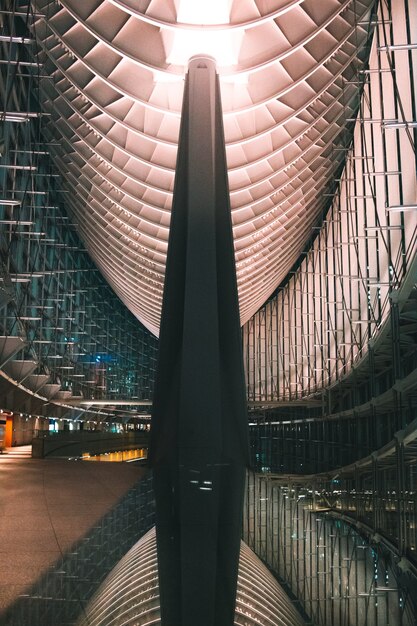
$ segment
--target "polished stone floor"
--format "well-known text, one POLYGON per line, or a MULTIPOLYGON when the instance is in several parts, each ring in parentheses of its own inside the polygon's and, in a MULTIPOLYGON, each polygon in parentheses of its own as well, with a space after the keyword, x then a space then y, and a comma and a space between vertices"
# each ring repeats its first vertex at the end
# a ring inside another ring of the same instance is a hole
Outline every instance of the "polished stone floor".
POLYGON ((28 447, 10 449, 0 456, 0 626, 11 626, 59 626, 72 623, 105 574, 152 522, 143 518, 152 513, 147 498, 153 498, 148 487, 144 490, 142 478, 146 470, 132 463, 89 463, 59 459, 31 459, 28 447))

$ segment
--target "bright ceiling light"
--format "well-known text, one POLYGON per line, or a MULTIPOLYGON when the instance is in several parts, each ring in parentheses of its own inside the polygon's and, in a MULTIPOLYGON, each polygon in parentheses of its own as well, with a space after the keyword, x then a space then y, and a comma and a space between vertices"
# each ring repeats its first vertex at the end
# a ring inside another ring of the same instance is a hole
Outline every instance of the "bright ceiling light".
POLYGON ((237 64, 243 33, 239 31, 211 29, 204 30, 204 25, 225 24, 230 23, 230 0, 211 0, 207 2, 195 0, 181 0, 177 14, 178 22, 182 24, 191 24, 201 28, 188 30, 182 27, 177 29, 172 38, 167 57, 168 64, 187 66, 189 59, 196 54, 202 54, 211 56, 216 59, 218 66, 233 66, 237 64))
POLYGON ((210 2, 205 2, 202 0, 180 0, 179 7, 177 13, 177 21, 180 23, 186 23, 198 25, 221 24, 229 23, 230 8, 231 0, 210 0, 210 2))
POLYGON ((218 66, 232 66, 237 64, 238 55, 240 47, 241 34, 224 31, 190 31, 183 30, 174 34, 174 38, 172 48, 168 55, 167 60, 169 64, 187 66, 189 59, 193 56, 199 54, 208 55, 215 58, 218 66))

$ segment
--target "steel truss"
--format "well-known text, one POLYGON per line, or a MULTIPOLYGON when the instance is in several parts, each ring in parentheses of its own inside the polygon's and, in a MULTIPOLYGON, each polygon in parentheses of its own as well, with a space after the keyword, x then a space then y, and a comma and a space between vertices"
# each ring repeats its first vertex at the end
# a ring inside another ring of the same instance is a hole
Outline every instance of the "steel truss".
MULTIPOLYGON (((384 626, 388 623, 407 625, 415 624, 416 602, 417 564, 415 560, 415 530, 393 543, 391 537, 393 518, 415 529, 416 509, 406 503, 409 493, 404 488, 398 493, 398 479, 393 477, 396 489, 388 494, 378 491, 379 479, 371 460, 355 468, 342 468, 340 472, 325 476, 281 476, 253 474, 249 475, 244 526, 244 539, 265 562, 299 602, 313 624, 338 626, 347 624, 384 626)), ((383 456, 376 462, 389 471, 389 461, 383 456)), ((402 462, 396 450, 391 457, 391 463, 402 462)), ((407 479, 415 485, 415 464, 407 479)))
MULTIPOLYGON (((50 158, 51 144, 44 140, 43 128, 47 117, 39 111, 38 84, 42 69, 35 60, 33 41, 29 33, 34 17, 30 12, 14 15, 14 2, 8 2, 10 10, 0 15, 2 28, 0 78, 1 123, 0 198, 0 409, 21 412, 26 418, 31 414, 88 419, 99 421, 111 420, 115 413, 109 410, 93 411, 65 406, 65 401, 72 397, 88 399, 135 397, 139 400, 151 398, 156 362, 157 341, 127 310, 109 287, 89 258, 75 230, 76 226, 67 211, 69 188, 65 187, 50 158)), ((135 412, 123 411, 121 419, 125 420, 135 412)))
POLYGON ((415 339, 416 303, 413 291, 416 273, 415 259, 417 244, 416 199, 417 195, 415 137, 416 101, 415 88, 416 60, 411 46, 417 20, 414 4, 406 0, 381 2, 368 69, 358 72, 357 85, 360 103, 352 144, 346 147, 346 165, 341 178, 330 180, 328 192, 331 204, 321 227, 313 228, 311 246, 306 246, 305 257, 290 278, 244 328, 243 335, 249 401, 291 400, 320 395, 321 390, 346 379, 364 359, 377 358, 371 365, 370 386, 390 368, 392 384, 415 367, 415 339), (381 349, 377 345, 385 336, 390 325, 391 339, 381 349))
POLYGON ((247 387, 251 410, 252 461, 258 474, 250 475, 243 537, 296 596, 314 624, 414 624, 416 617, 416 543, 417 393, 417 302, 415 286, 417 273, 416 168, 415 36, 417 21, 416 4, 406 0, 380 1, 369 66, 356 76, 360 105, 351 145, 346 146, 346 165, 341 177, 328 183, 329 208, 322 225, 312 232, 311 245, 290 277, 243 329, 247 387))

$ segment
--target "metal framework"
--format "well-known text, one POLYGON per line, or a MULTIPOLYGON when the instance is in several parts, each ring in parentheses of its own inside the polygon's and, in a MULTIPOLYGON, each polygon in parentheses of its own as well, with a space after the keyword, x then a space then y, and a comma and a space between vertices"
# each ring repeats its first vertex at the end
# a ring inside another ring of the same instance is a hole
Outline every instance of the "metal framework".
POLYGON ((157 345, 155 338, 137 322, 108 286, 90 259, 76 232, 77 225, 67 215, 69 192, 63 189, 61 179, 50 157, 51 144, 44 137, 44 124, 47 117, 40 112, 37 98, 39 77, 43 71, 33 55, 33 43, 29 31, 33 18, 29 12, 21 18, 5 12, 1 14, 2 28, 0 77, 1 121, 0 196, 0 251, 1 255, 0 308, 0 409, 23 413, 26 419, 31 414, 108 421, 115 413, 106 408, 101 412, 63 406, 68 399, 131 398, 150 400, 153 388, 157 345))
POLYGON ((391 3, 381 2, 368 69, 358 69, 353 82, 361 98, 358 117, 355 122, 353 143, 334 147, 334 154, 345 151, 347 164, 339 178, 330 177, 326 194, 334 200, 311 246, 305 246, 305 257, 289 279, 244 328, 244 346, 249 400, 266 401, 307 397, 342 379, 368 354, 369 359, 391 323, 391 344, 380 350, 373 368, 377 377, 392 364, 392 383, 414 367, 415 300, 412 291, 415 285, 417 238, 416 203, 417 193, 415 139, 416 101, 415 87, 416 61, 412 46, 417 17, 414 3, 397 0, 391 3))
MULTIPOLYGON (((388 623, 410 626, 415 623, 416 607, 416 568, 407 558, 398 543, 393 545, 384 535, 384 531, 392 532, 392 528, 374 526, 370 519, 385 509, 387 518, 401 516, 409 526, 415 523, 415 510, 405 512, 401 498, 397 498, 394 491, 387 494, 378 490, 376 480, 364 463, 356 472, 355 479, 348 468, 327 476, 280 476, 250 475, 248 484, 247 507, 244 519, 244 537, 248 544, 267 564, 279 579, 298 600, 313 624, 343 626, 350 624, 384 626, 388 623)), ((415 540, 408 544, 408 549, 415 550, 415 540)))
POLYGON ((303 259, 269 302, 244 326, 243 335, 248 393, 250 399, 252 460, 257 474, 250 475, 243 537, 296 596, 314 624, 414 624, 417 611, 417 498, 416 493, 417 439, 417 298, 416 141, 415 39, 417 12, 415 3, 397 0, 379 4, 369 66, 358 72, 355 80, 361 99, 352 142, 344 147, 347 162, 342 175, 330 182, 327 192, 333 203, 303 259))

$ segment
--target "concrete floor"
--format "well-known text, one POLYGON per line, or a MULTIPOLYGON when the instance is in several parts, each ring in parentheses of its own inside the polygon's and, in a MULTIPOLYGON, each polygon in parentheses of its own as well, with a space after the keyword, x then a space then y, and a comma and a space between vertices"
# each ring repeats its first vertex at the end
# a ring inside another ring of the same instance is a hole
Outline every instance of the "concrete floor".
POLYGON ((24 593, 58 560, 67 553, 71 546, 83 538, 96 523, 110 511, 146 471, 132 463, 109 463, 70 461, 58 459, 31 459, 29 446, 11 449, 0 455, 0 625, 2 621, 1 613, 24 593))

